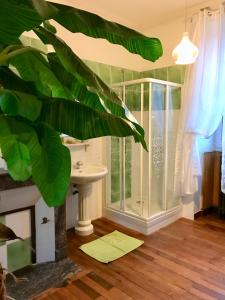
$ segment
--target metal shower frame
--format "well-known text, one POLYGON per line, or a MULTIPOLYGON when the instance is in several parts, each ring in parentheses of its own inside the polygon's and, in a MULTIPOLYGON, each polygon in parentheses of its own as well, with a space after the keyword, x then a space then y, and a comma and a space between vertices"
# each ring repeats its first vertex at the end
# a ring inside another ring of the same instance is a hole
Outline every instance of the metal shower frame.
MULTIPOLYGON (((126 87, 128 86, 140 84, 141 91, 141 95, 140 99, 141 103, 141 110, 140 125, 143 126, 144 97, 144 84, 149 83, 149 115, 152 101, 152 83, 161 84, 166 86, 166 90, 165 129, 165 141, 169 140, 168 139, 168 125, 169 115, 168 117, 169 109, 168 111, 169 103, 169 87, 176 87, 181 88, 181 96, 182 94, 182 84, 161 80, 150 78, 144 78, 142 79, 132 80, 114 84, 111 85, 112 88, 116 88, 121 87, 122 91, 122 99, 126 105, 126 87)), ((109 206, 111 197, 111 183, 107 182, 106 205, 106 209, 109 208, 123 213, 128 215, 132 215, 134 214, 125 210, 125 203, 126 199, 125 194, 125 167, 125 138, 122 138, 122 143, 120 143, 122 149, 120 149, 121 153, 120 176, 121 176, 120 180, 121 184, 120 193, 120 209, 113 208, 109 206)), ((148 126, 149 133, 148 148, 149 152, 148 169, 148 174, 149 178, 148 187, 147 214, 148 218, 152 217, 151 216, 151 156, 151 118, 149 117, 148 126)), ((167 183, 167 163, 165 163, 164 176, 164 183, 163 206, 164 210, 158 214, 160 214, 167 211, 167 201, 165 192, 167 183)), ((140 153, 140 174, 141 193, 140 198, 143 199, 143 153, 144 149, 141 146, 140 153)), ((141 202, 140 214, 136 216, 142 218, 143 218, 144 212, 144 205, 142 200, 141 202)), ((166 141, 165 146, 165 162, 169 161, 168 160, 168 145, 166 141)), ((110 157, 108 157, 108 164, 112 163, 110 157)), ((107 151, 108 155, 111 155, 111 151, 107 151)), ((109 182, 111 179, 108 179, 109 182)))

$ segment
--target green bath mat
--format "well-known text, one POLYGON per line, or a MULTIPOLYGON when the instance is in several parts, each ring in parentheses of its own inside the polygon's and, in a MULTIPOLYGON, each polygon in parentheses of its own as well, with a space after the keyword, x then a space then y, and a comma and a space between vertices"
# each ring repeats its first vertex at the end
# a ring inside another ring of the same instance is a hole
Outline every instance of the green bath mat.
POLYGON ((88 255, 99 261, 103 263, 108 263, 117 259, 121 257, 140 246, 145 242, 132 237, 131 237, 118 231, 113 231, 113 232, 95 240, 91 242, 85 244, 80 247, 80 249, 88 255))

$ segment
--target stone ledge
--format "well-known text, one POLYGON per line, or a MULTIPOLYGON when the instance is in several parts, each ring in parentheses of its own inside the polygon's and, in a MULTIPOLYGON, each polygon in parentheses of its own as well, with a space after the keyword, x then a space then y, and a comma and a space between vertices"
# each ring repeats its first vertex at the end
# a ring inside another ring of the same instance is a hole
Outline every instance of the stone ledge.
POLYGON ((26 300, 36 298, 37 295, 41 294, 51 288, 66 286, 69 282, 70 278, 74 276, 77 272, 82 271, 78 265, 68 258, 61 260, 57 262, 53 262, 43 263, 33 265, 26 269, 14 272, 15 275, 19 277, 26 277, 27 281, 16 284, 12 278, 8 273, 7 276, 6 283, 7 295, 17 300, 26 300))

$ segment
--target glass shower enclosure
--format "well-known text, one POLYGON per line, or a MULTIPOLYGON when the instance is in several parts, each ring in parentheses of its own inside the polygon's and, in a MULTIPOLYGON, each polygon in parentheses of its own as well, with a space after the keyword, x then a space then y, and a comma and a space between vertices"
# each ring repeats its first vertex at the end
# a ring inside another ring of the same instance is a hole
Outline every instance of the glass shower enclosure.
POLYGON ((107 191, 104 213, 106 217, 143 233, 148 234, 172 222, 180 217, 181 213, 180 199, 174 193, 174 179, 175 149, 179 115, 181 104, 181 95, 182 87, 180 84, 148 78, 130 81, 113 85, 114 90, 118 93, 145 131, 145 138, 148 148, 148 152, 144 150, 140 144, 135 143, 132 137, 122 138, 112 137, 107 139, 107 161, 109 172, 106 191, 107 191))

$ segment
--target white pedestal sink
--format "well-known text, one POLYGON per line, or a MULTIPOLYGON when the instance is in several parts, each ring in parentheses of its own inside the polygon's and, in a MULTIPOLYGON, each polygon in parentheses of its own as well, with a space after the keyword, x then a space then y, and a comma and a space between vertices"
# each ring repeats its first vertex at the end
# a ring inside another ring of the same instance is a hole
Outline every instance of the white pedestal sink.
POLYGON ((107 168, 105 166, 92 164, 83 164, 79 162, 72 167, 71 174, 71 182, 77 185, 77 187, 79 194, 79 217, 78 224, 75 228, 75 231, 78 235, 85 236, 93 233, 93 226, 90 219, 89 215, 88 206, 88 197, 91 193, 92 187, 92 183, 97 181, 103 178, 108 172, 107 168))

